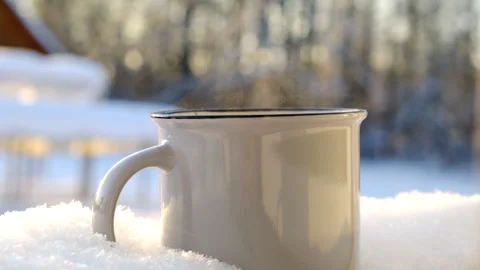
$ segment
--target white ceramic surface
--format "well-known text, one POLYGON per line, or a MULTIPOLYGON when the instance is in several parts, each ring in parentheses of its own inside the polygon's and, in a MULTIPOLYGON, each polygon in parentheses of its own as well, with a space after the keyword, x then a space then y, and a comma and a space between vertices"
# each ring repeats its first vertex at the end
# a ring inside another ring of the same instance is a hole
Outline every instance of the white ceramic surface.
POLYGON ((162 167, 161 198, 163 243, 167 247, 195 251, 248 270, 274 269, 279 270, 356 270, 358 266, 359 222, 359 133, 360 125, 366 114, 365 110, 349 109, 283 109, 279 110, 242 110, 176 111, 155 113, 151 116, 158 126, 160 145, 133 154, 116 164, 107 174, 100 184, 94 201, 93 228, 94 232, 105 234, 108 240, 115 241, 113 222, 115 206, 122 188, 133 174, 146 167, 162 167))

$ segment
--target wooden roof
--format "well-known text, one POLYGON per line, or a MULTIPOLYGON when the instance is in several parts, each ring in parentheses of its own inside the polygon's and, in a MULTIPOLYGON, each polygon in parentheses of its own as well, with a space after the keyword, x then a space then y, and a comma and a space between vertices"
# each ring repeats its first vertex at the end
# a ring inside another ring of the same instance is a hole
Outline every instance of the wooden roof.
POLYGON ((52 53, 54 49, 48 47, 45 42, 42 42, 38 35, 35 32, 15 10, 13 6, 7 2, 9 0, 0 0, 0 46, 24 48, 33 50, 43 54, 47 54, 52 53))

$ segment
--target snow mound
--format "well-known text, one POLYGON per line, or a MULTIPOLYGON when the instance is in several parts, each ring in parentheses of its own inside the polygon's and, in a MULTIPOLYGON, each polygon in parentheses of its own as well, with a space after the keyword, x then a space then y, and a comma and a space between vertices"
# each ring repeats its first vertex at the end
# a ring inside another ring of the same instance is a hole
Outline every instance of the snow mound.
MULTIPOLYGON (((237 269, 233 267, 195 253, 172 250, 160 247, 159 218, 135 216, 132 211, 119 207, 116 217, 117 244, 110 244, 100 236, 91 234, 91 210, 77 202, 56 205, 51 207, 39 206, 18 212, 8 212, 0 217, 0 269, 178 269, 237 269)), ((480 269, 480 235, 478 231, 480 227, 480 195, 469 196, 447 193, 429 193, 412 192, 401 194, 394 198, 362 198, 361 270, 395 270, 406 269, 469 270, 480 269)))
POLYGON ((439 192, 424 193, 416 192, 402 193, 393 198, 362 198, 361 211, 362 220, 361 249, 361 270, 471 270, 480 269, 480 232, 480 195, 466 196, 453 193, 439 192))

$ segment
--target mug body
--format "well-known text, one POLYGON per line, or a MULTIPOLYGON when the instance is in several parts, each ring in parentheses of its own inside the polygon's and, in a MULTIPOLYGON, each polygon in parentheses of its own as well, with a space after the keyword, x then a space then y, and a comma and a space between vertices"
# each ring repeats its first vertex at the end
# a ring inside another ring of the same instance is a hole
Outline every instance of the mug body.
POLYGON ((366 116, 365 110, 335 109, 285 110, 241 110, 156 113, 151 115, 159 128, 159 140, 169 140, 175 152, 175 166, 171 171, 162 175, 161 189, 163 244, 168 247, 190 250, 213 257, 246 270, 272 269, 283 270, 310 270, 317 269, 340 270, 356 270, 358 263, 359 231, 359 130, 361 122, 366 116))

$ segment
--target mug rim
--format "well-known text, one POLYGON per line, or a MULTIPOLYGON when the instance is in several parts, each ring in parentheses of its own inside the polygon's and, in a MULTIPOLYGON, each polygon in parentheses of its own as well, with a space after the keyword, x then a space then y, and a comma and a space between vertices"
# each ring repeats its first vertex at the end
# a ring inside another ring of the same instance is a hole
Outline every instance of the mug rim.
POLYGON ((364 114, 368 112, 364 109, 352 108, 244 108, 246 109, 238 108, 230 108, 228 109, 172 109, 161 111, 151 113, 151 117, 155 119, 207 119, 230 118, 251 118, 274 117, 285 117, 308 116, 330 115, 347 114, 364 114))

